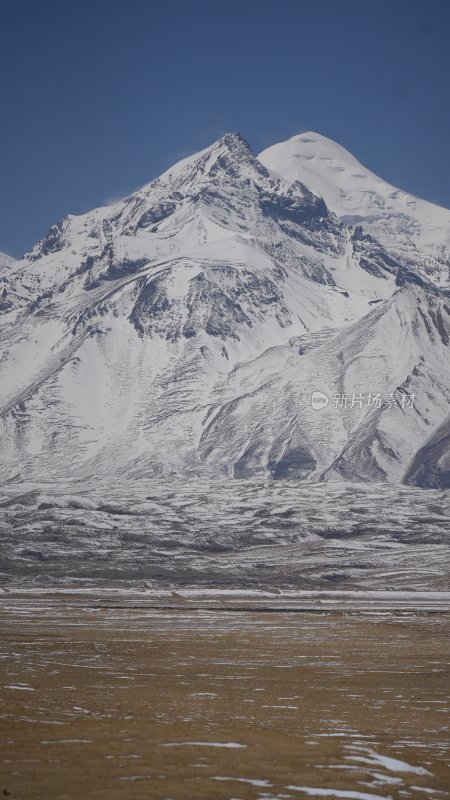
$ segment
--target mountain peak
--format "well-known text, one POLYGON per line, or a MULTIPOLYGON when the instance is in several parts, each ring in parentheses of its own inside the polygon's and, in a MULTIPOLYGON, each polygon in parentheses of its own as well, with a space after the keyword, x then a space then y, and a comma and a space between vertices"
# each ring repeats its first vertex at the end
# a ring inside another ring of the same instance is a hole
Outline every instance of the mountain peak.
POLYGON ((322 172, 333 173, 337 178, 339 171, 351 169, 370 174, 347 149, 333 140, 323 135, 313 131, 309 131, 298 134, 283 142, 268 148, 260 154, 259 158, 265 163, 269 161, 275 162, 279 170, 294 169, 292 162, 296 164, 297 172, 306 167, 313 167, 316 172, 318 168, 322 172), (322 161, 320 168, 316 166, 322 161), (288 167, 287 162, 291 162, 288 167))
POLYGON ((247 166, 265 176, 267 175, 267 171, 258 160, 252 151, 249 144, 243 136, 237 132, 232 132, 226 134, 199 155, 202 156, 201 162, 207 164, 207 170, 211 175, 211 167, 215 173, 218 167, 228 173, 235 168, 236 165, 247 166))
POLYGON ((332 143, 335 146, 340 146, 333 140, 317 132, 313 131, 305 131, 307 132, 302 132, 291 137, 288 141, 295 140, 300 140, 306 143, 309 142, 320 142, 320 141, 332 143))
POLYGON ((338 143, 316 132, 305 132, 266 149, 258 157, 262 164, 289 182, 298 180, 324 199, 329 209, 337 215, 345 225, 362 226, 365 234, 373 235, 383 246, 394 254, 398 263, 402 263, 404 256, 403 248, 406 241, 412 242, 415 248, 423 250, 434 262, 434 280, 442 285, 448 281, 448 267, 439 263, 443 250, 450 247, 450 212, 398 189, 372 172, 358 161, 351 153, 338 143))
POLYGON ((361 169, 365 169, 350 151, 334 140, 319 133, 312 131, 308 131, 294 136, 289 139, 287 143, 292 143, 300 147, 306 156, 313 156, 322 159, 327 160, 331 157, 336 158, 361 169))
POLYGON ((224 146, 231 150, 243 148, 251 152, 251 149, 246 139, 238 132, 229 132, 216 141, 211 147, 224 146))
POLYGON ((140 191, 145 193, 152 190, 154 186, 163 184, 167 181, 172 185, 177 182, 195 179, 200 175, 205 177, 209 176, 214 177, 221 172, 230 175, 234 173, 236 177, 242 170, 242 166, 255 170, 267 177, 267 170, 258 160, 252 151, 249 144, 239 132, 228 132, 207 147, 177 162, 163 173, 160 177, 148 184, 144 185, 140 191))

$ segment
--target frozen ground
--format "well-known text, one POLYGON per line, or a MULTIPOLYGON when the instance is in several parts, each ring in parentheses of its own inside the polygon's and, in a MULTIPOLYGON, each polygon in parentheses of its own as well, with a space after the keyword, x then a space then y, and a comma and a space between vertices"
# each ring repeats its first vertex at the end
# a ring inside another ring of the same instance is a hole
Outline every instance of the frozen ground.
POLYGON ((450 589, 449 576, 450 492, 441 490, 425 490, 381 484, 361 486, 339 483, 308 484, 295 482, 168 480, 153 479, 120 486, 94 484, 89 489, 72 484, 39 486, 10 483, 3 486, 0 495, 0 581, 5 590, 47 588, 122 589, 164 593, 176 590, 264 590, 274 596, 280 591, 392 590, 418 592, 442 592, 450 589))

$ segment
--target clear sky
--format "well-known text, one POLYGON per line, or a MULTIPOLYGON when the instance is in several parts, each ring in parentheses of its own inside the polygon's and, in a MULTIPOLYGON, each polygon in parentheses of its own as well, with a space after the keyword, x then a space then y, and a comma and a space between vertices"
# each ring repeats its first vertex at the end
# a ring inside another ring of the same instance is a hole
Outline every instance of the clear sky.
POLYGON ((450 207, 450 0, 113 0, 0 0, 0 249, 19 257, 65 213, 80 213, 124 195, 161 173, 171 163, 208 145, 228 131, 239 131, 256 151, 303 131, 313 130, 337 140, 376 173, 410 192, 450 207))

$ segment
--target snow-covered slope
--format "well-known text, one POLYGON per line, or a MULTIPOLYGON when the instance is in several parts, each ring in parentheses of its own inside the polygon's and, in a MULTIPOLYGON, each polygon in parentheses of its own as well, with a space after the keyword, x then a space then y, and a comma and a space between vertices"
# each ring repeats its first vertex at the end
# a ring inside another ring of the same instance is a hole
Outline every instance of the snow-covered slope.
MULTIPOLYGON (((1 314, 23 304, 21 294, 17 295, 17 293, 11 290, 9 279, 14 267, 18 264, 17 260, 3 252, 0 252, 0 314, 1 314)), ((28 294, 25 289, 25 294, 28 300, 28 294)))
POLYGON ((427 248, 408 239, 405 257, 396 237, 375 234, 372 223, 353 225, 329 208, 320 193, 302 178, 282 177, 261 164, 238 134, 229 134, 202 152, 184 160, 122 202, 58 222, 24 259, 1 273, 6 293, 0 316, 2 355, 0 362, 1 473, 3 477, 76 477, 86 481, 99 476, 142 476, 169 471, 326 478, 343 475, 353 480, 400 480, 416 451, 447 415, 448 354, 448 301, 438 285, 444 280, 427 248), (401 416, 396 410, 349 415, 327 411, 320 417, 303 407, 309 390, 327 386, 329 391, 404 392, 417 382, 424 406, 401 416))
POLYGON ((367 481, 387 480, 399 482, 417 447, 440 422, 450 399, 450 309, 442 298, 419 287, 405 286, 357 323, 337 332, 294 338, 288 345, 270 349, 254 361, 238 366, 216 390, 218 401, 211 414, 200 443, 200 453, 205 460, 223 466, 234 476, 269 475, 275 478, 340 478, 367 481), (328 403, 318 410, 312 406, 313 393, 318 391, 328 397, 328 403))
POLYGON ((450 277, 450 211, 401 191, 379 178, 363 166, 344 148, 331 140, 316 133, 309 132, 294 137, 287 141, 268 148, 259 155, 259 160, 268 168, 279 174, 289 181, 300 180, 325 199, 328 206, 345 223, 353 226, 362 225, 366 233, 372 234, 385 246, 403 267, 410 267, 422 274, 424 278, 440 285, 448 285, 450 277))
POLYGON ((16 259, 15 259, 11 256, 5 253, 0 251, 0 273, 2 272, 4 268, 9 268, 13 266, 16 262, 16 259))

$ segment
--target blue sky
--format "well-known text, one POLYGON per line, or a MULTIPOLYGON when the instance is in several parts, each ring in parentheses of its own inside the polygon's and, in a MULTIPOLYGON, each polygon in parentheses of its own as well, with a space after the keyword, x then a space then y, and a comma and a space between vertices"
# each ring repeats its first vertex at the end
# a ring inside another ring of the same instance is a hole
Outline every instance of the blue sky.
POLYGON ((65 213, 81 213, 129 192, 154 177, 179 158, 203 148, 228 131, 238 130, 256 151, 303 131, 314 130, 343 144, 370 169, 400 187, 450 208, 450 0, 203 0, 23 0, 2 0, 0 27, 0 249, 19 257, 65 213))

